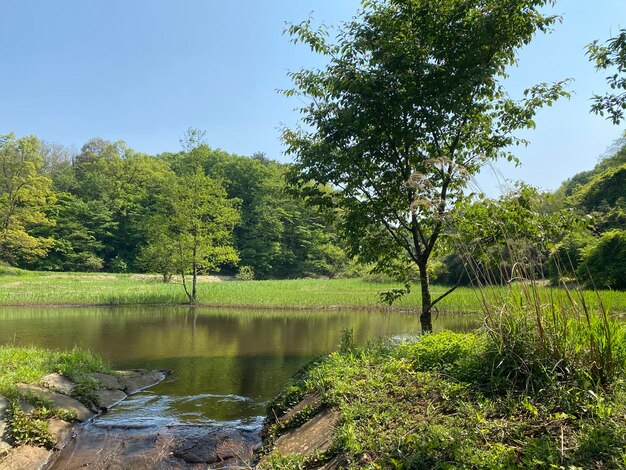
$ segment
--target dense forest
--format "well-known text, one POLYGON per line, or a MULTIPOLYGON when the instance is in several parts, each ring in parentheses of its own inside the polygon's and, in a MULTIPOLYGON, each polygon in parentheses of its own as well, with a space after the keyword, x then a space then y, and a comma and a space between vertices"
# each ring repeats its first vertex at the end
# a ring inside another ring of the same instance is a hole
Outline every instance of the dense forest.
POLYGON ((307 206, 299 196, 287 190, 283 177, 287 167, 260 154, 246 157, 231 154, 199 144, 180 152, 151 156, 134 151, 121 142, 91 139, 77 153, 59 145, 41 142, 33 136, 20 138, 8 134, 0 139, 0 219, 0 261, 14 266, 36 270, 69 271, 152 272, 172 274, 166 258, 158 250, 177 250, 161 237, 166 224, 174 222, 179 225, 171 230, 178 231, 184 222, 173 218, 199 202, 210 211, 220 201, 234 211, 220 240, 212 240, 213 252, 207 255, 200 271, 221 269, 230 274, 240 271, 246 276, 261 278, 286 278, 310 276, 332 276, 343 269, 347 258, 337 244, 335 230, 324 213, 307 206), (197 187, 183 195, 182 190, 188 189, 199 171, 205 194, 197 187))
MULTIPOLYGON (((341 224, 327 211, 311 206, 284 178, 291 165, 279 163, 260 153, 247 157, 212 149, 205 144, 187 145, 184 151, 153 156, 137 152, 122 143, 93 138, 76 153, 61 145, 42 142, 33 136, 18 138, 9 133, 0 139, 0 218, 0 262, 27 269, 61 271, 155 272, 167 277, 179 271, 172 255, 178 248, 166 234, 180 232, 186 223, 180 215, 197 203, 208 211, 205 216, 223 221, 221 225, 208 226, 206 236, 212 237, 198 266, 199 273, 220 271, 246 278, 289 278, 346 275, 368 271, 355 268, 339 234, 341 224)), ((554 193, 543 193, 524 184, 498 199, 483 198, 460 205, 447 223, 448 242, 437 253, 431 268, 433 281, 446 284, 471 284, 479 280, 505 282, 514 276, 513 265, 522 261, 553 282, 580 279, 604 288, 626 289, 626 138, 619 140, 592 170, 580 173, 565 181, 554 193)), ((403 272, 400 280, 415 280, 417 273, 403 272)))

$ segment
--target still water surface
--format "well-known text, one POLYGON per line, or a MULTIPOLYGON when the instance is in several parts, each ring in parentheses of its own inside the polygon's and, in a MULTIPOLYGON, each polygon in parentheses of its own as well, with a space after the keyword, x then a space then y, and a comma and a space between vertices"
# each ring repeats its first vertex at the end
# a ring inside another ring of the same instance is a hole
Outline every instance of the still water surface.
MULTIPOLYGON (((140 368, 174 370, 171 378, 152 388, 131 397, 99 419, 102 424, 131 423, 137 425, 210 424, 256 427, 261 423, 267 402, 275 396, 295 372, 312 359, 335 350, 339 343, 342 330, 351 329, 357 342, 362 344, 380 337, 401 336, 419 331, 419 318, 412 314, 369 312, 295 311, 267 311, 171 307, 135 306, 107 308, 38 308, 12 307, 0 308, 0 344, 31 345, 61 350, 79 346, 100 354, 116 369, 140 368)), ((474 315, 441 315, 434 323, 435 329, 469 330, 477 326, 480 319, 474 315)))

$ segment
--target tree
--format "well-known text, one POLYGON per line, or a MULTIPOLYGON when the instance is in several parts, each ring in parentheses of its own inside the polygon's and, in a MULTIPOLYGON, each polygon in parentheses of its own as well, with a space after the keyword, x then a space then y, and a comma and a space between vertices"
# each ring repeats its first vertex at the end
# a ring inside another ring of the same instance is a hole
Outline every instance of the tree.
POLYGON ((622 29, 618 35, 608 40, 605 44, 601 45, 597 40, 587 46, 587 53, 591 61, 595 62, 595 66, 596 70, 603 70, 614 69, 616 72, 606 77, 606 80, 613 92, 604 94, 604 96, 595 94, 592 98, 593 104, 590 111, 603 117, 606 112, 608 114, 607 119, 609 119, 615 124, 619 124, 623 120, 626 109, 626 29, 622 29))
POLYGON ((486 163, 500 157, 515 160, 508 147, 525 142, 513 135, 515 130, 534 127, 533 117, 539 108, 565 95, 565 82, 537 85, 525 91, 523 100, 510 99, 500 82, 506 75, 506 68, 516 63, 516 50, 529 42, 537 31, 547 31, 559 18, 545 15, 540 10, 553 1, 541 0, 367 0, 356 18, 338 29, 332 40, 328 28, 313 29, 310 20, 287 28, 294 42, 302 42, 329 60, 322 70, 305 70, 289 73, 296 87, 284 93, 289 96, 298 95, 304 101, 302 128, 283 131, 289 154, 296 155, 291 181, 301 186, 311 202, 334 207, 341 212, 343 229, 352 252, 363 260, 375 262, 379 271, 389 271, 398 255, 419 268, 422 299, 420 320, 423 332, 432 331, 431 309, 444 295, 432 300, 428 272, 429 260, 441 236, 445 236, 446 221, 456 202, 463 199, 467 181, 486 163))
POLYGON ((236 200, 228 199, 225 191, 218 181, 207 177, 202 169, 198 168, 195 173, 171 177, 163 184, 156 213, 148 219, 146 230, 150 241, 144 252, 144 257, 153 256, 152 269, 160 272, 166 278, 168 269, 175 268, 182 276, 183 286, 190 303, 197 303, 197 277, 199 273, 217 270, 223 264, 236 264, 238 256, 232 245, 232 233, 239 216, 236 200), (191 290, 187 283, 186 274, 192 275, 191 290))
POLYGON ((0 260, 13 264, 26 261, 30 262, 45 256, 52 243, 52 239, 34 235, 32 231, 37 227, 54 224, 46 216, 44 209, 55 202, 55 196, 51 189, 51 180, 41 174, 43 164, 40 141, 34 135, 17 139, 14 134, 0 135, 0 260))

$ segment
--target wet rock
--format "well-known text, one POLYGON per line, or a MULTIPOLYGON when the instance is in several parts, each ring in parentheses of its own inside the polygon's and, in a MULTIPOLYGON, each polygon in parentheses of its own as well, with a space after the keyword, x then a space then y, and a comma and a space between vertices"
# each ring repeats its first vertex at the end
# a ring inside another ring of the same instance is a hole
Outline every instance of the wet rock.
POLYGON ((115 376, 109 374, 97 373, 93 373, 89 375, 93 379, 99 382, 102 388, 112 390, 123 390, 124 388, 119 379, 115 376))
POLYGON ((120 390, 102 389, 95 392, 98 399, 99 406, 101 410, 105 411, 123 400, 127 397, 126 393, 120 390))
POLYGON ((17 387, 20 392, 24 394, 28 393, 32 393, 39 397, 51 401, 55 407, 75 413, 78 420, 85 421, 93 417, 95 414, 88 409, 81 403, 77 400, 68 396, 54 392, 49 390, 34 386, 22 384, 18 384, 17 387))
POLYGON ((55 448, 60 449, 64 447, 68 443, 72 436, 73 425, 72 424, 62 420, 53 418, 49 422, 49 432, 53 437, 55 441, 55 448))
POLYGON ((75 387, 75 384, 67 378, 57 373, 53 373, 47 375, 42 378, 42 383, 45 387, 63 394, 67 395, 71 395, 75 387))
POLYGON ((46 465, 53 452, 42 448, 29 445, 25 445, 14 449, 10 452, 4 460, 0 461, 0 470, 37 470, 42 468, 46 465))
POLYGON ((252 450, 260 447, 260 438, 257 433, 242 430, 226 429, 218 429, 206 426, 172 426, 161 428, 130 428, 90 424, 80 428, 76 436, 65 449, 60 452, 55 460, 48 468, 49 470, 60 469, 66 470, 82 468, 149 470, 198 469, 217 468, 222 469, 251 468, 252 450), (205 457, 213 462, 199 461, 205 457), (251 460, 243 460, 244 454, 251 460), (208 446, 214 446, 212 452, 208 446), (236 451, 245 453, 237 455, 236 451))
POLYGON ((167 373, 160 371, 152 371, 138 370, 133 373, 125 374, 120 377, 120 383, 124 386, 123 390, 128 394, 133 394, 158 383, 164 379, 167 373))
POLYGON ((173 453, 178 458, 190 463, 202 463, 211 464, 234 460, 238 462, 242 465, 252 459, 254 451, 260 447, 260 441, 254 434, 236 429, 218 428, 205 433, 201 436, 190 436, 183 439, 176 444, 173 453))
POLYGON ((11 444, 9 443, 8 434, 7 412, 8 402, 6 398, 0 396, 0 456, 12 448, 11 444))

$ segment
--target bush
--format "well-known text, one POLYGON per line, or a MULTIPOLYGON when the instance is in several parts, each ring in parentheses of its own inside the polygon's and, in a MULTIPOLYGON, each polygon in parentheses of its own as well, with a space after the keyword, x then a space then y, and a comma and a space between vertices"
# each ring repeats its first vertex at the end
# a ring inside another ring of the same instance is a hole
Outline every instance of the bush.
POLYGON ((593 284, 596 288, 626 289, 626 231, 622 230, 615 230, 603 233, 594 245, 589 246, 582 251, 582 262, 577 271, 579 278, 593 284))
POLYGON ((254 280, 255 278, 255 274, 253 268, 250 266, 241 266, 238 271, 235 277, 238 280, 254 280))
POLYGON ((550 279, 553 283, 558 281, 563 278, 575 278, 577 270, 581 262, 583 249, 596 241, 590 233, 573 233, 565 236, 554 248, 550 254, 548 260, 548 271, 550 279))

